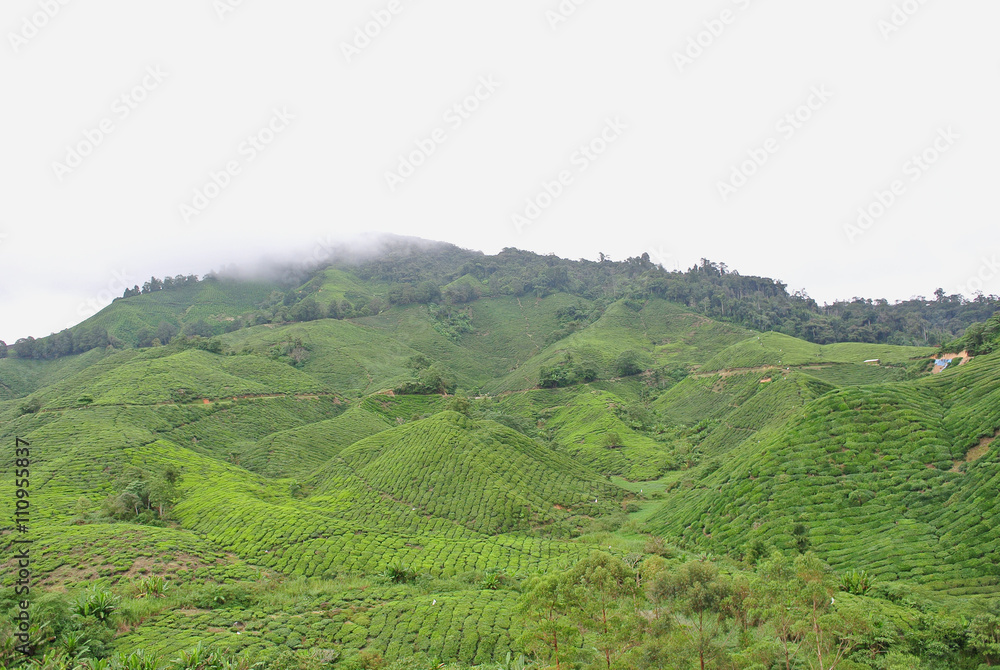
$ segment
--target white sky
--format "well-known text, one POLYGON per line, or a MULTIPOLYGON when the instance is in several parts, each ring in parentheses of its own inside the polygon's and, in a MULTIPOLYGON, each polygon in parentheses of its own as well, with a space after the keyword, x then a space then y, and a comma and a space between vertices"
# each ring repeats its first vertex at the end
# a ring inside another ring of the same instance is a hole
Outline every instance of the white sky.
POLYGON ((729 0, 686 2, 585 0, 567 20, 552 25, 560 0, 323 2, 244 0, 231 12, 218 9, 239 0, 4 0, 0 15, 0 122, 0 339, 45 335, 79 321, 112 295, 153 275, 198 273, 268 253, 306 253, 320 241, 362 230, 410 234, 494 253, 507 245, 573 258, 596 258, 599 250, 617 259, 647 251, 664 265, 686 267, 705 256, 748 274, 772 275, 824 302, 857 295, 901 299, 935 290, 1000 293, 996 191, 1000 4, 992 0, 838 0, 729 0), (232 160, 239 171, 206 209, 186 220, 179 208, 232 160), (53 165, 102 125, 113 130, 72 172, 57 176, 53 165), (375 13, 398 9, 387 26, 348 62, 343 48, 375 13), (742 161, 770 148, 766 163, 724 202, 718 187, 742 161), (393 191, 384 176, 429 137, 435 152, 393 191), (534 220, 512 221, 561 171, 568 186, 534 220), (895 201, 868 229, 849 236, 844 227, 886 190, 895 201), (260 152, 241 143, 270 124, 277 108, 295 115, 260 152), (925 170, 907 163, 950 128, 954 137, 937 145, 948 150, 925 170), (702 32, 703 52, 681 68, 674 57, 702 32), (593 161, 576 152, 603 134, 615 140, 593 161), (482 99, 465 119, 446 112, 478 89, 482 99), (815 108, 796 129, 779 121, 809 101, 815 108), (119 100, 145 81, 130 105, 119 100), (824 88, 832 95, 824 101, 809 92, 824 88), (482 77, 498 83, 493 91, 478 84, 482 77))

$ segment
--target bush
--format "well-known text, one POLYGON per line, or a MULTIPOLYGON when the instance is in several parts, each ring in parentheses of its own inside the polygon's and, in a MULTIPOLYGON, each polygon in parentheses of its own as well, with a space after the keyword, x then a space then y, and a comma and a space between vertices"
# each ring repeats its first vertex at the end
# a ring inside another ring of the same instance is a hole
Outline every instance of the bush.
POLYGON ((630 376, 638 374, 646 370, 650 362, 647 357, 637 351, 629 349, 621 353, 616 359, 614 364, 614 368, 617 374, 622 377, 630 376))
POLYGON ((398 584, 401 583, 410 583, 416 580, 417 576, 417 572, 397 561, 395 561, 387 567, 385 571, 380 573, 380 577, 389 582, 398 584))
POLYGON ((103 623, 108 623, 111 617, 120 605, 120 598, 108 591, 92 589, 75 601, 72 607, 73 614, 82 619, 91 617, 103 623))
POLYGON ((873 588, 874 582, 874 577, 870 576, 865 570, 850 570, 841 576, 840 583, 841 590, 854 595, 865 595, 873 588))
POLYGON ((609 449, 621 448, 623 446, 621 437, 617 431, 607 431, 602 438, 602 446, 609 449))

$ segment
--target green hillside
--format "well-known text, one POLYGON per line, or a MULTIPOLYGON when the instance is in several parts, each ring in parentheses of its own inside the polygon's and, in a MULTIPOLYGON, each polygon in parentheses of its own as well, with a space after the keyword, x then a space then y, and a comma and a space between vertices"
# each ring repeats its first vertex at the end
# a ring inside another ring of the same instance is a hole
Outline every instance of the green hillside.
POLYGON ((729 369, 788 366, 796 367, 838 363, 845 364, 862 364, 866 361, 878 359, 882 365, 905 367, 908 363, 933 357, 935 348, 902 347, 861 343, 845 343, 825 345, 815 344, 777 333, 763 333, 724 350, 709 360, 698 371, 707 372, 729 369))
POLYGON ((547 449, 513 430, 491 421, 477 422, 455 412, 443 412, 433 417, 393 429, 358 442, 340 452, 328 473, 322 474, 317 490, 324 494, 343 487, 344 476, 360 479, 368 489, 399 503, 412 506, 420 513, 452 521, 476 531, 493 533, 528 529, 574 516, 610 513, 622 495, 615 487, 594 480, 594 474, 557 451, 547 449))
POLYGON ((0 598, 0 668, 265 670, 479 668, 726 668, 969 669, 1000 664, 1000 502, 1000 356, 990 300, 856 301, 820 307, 767 278, 743 277, 709 261, 684 273, 667 273, 642 256, 619 262, 572 261, 507 249, 492 257, 446 245, 394 239, 354 256, 343 249, 311 268, 275 268, 269 281, 215 275, 150 281, 71 330, 0 349, 0 488, 9 496, 0 598), (18 546, 30 545, 31 593, 18 594, 18 546), (16 648, 23 632, 40 653, 31 666, 16 648), (960 351, 964 360, 932 372, 935 355, 960 351), (21 595, 30 606, 30 632, 20 631, 21 595))
POLYGON ((284 477, 305 478, 310 476, 342 450, 360 440, 385 430, 393 425, 383 417, 359 407, 354 407, 336 418, 308 424, 304 426, 273 433, 258 442, 250 443, 238 456, 240 465, 250 470, 271 477, 284 477))
POLYGON ((994 497, 981 494, 997 485, 997 451, 988 446, 1000 427, 1000 357, 981 358, 949 374, 902 383, 849 388, 825 394, 805 405, 779 430, 760 441, 747 441, 689 490, 677 489, 650 522, 654 527, 694 543, 734 551, 759 538, 779 546, 792 546, 792 525, 805 524, 812 549, 836 568, 860 567, 888 579, 904 579, 956 594, 1000 592, 997 535, 987 520, 994 517, 994 497))

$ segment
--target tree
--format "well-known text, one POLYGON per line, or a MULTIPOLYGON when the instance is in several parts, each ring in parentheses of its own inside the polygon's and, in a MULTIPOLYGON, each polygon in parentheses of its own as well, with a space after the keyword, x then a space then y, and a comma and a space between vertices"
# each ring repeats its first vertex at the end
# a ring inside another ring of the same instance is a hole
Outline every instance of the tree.
POLYGON ((74 340, 72 331, 65 329, 54 336, 50 337, 53 341, 51 353, 52 357, 62 357, 71 355, 74 351, 74 340))
POLYGON ((811 647, 819 670, 835 670, 844 658, 858 646, 860 638, 868 630, 867 622, 859 617, 838 612, 833 609, 834 595, 840 590, 829 568, 811 552, 796 558, 794 567, 798 585, 798 598, 806 613, 806 626, 809 633, 804 639, 804 643, 811 647))
POLYGON ((0 359, 7 357, 8 353, 8 348, 6 342, 0 339, 0 359))
POLYGON ((442 296, 439 288, 433 281, 422 281, 415 287, 415 301, 419 303, 426 304, 438 302, 442 296))
POLYGON ((149 501, 150 505, 156 507, 159 518, 163 519, 165 509, 174 505, 177 501, 178 493, 176 486, 164 477, 154 480, 149 487, 149 501))
POLYGON ((418 302, 417 292, 414 286, 410 284, 395 284, 389 288, 387 296, 389 303, 393 305, 406 305, 418 302))
POLYGON ((720 650, 715 647, 715 640, 720 631, 720 625, 725 616, 722 604, 729 595, 726 583, 719 579, 718 570, 714 564, 698 561, 684 563, 676 572, 666 573, 657 578, 652 587, 654 593, 658 599, 671 601, 676 612, 689 616, 697 634, 694 644, 702 670, 706 667, 706 659, 717 655, 720 650))
POLYGON ((541 656, 558 670, 573 659, 580 639, 580 631, 570 618, 568 614, 576 609, 578 592, 571 588, 562 575, 554 574, 536 578, 529 584, 520 601, 520 610, 527 615, 524 633, 519 641, 526 651, 541 656))
POLYGON ((457 412, 466 416, 471 416, 472 410, 472 405, 468 398, 460 396, 455 396, 447 403, 447 409, 453 411, 457 412))
POLYGON ((637 615, 637 600, 640 593, 635 572, 621 560, 603 552, 595 551, 575 565, 565 577, 577 592, 575 599, 578 604, 571 613, 577 624, 584 630, 594 634, 589 641, 601 653, 606 670, 611 670, 613 664, 630 650, 640 644, 644 627, 642 618, 637 615))
POLYGON ((434 393, 447 394, 452 383, 441 368, 435 364, 425 370, 421 371, 419 375, 419 381, 426 393, 434 393))
POLYGON ((795 539, 795 545, 800 554, 804 554, 808 550, 810 543, 808 536, 808 527, 801 523, 796 523, 792 529, 792 534, 795 539))
POLYGON ((13 351, 18 358, 25 359, 31 359, 35 357, 35 338, 28 336, 30 337, 18 339, 13 346, 13 351))
POLYGON ((142 289, 143 294, 156 292, 163 289, 163 281, 155 277, 151 277, 150 280, 144 283, 142 289))
POLYGON ((1000 617, 994 614, 983 614, 975 618, 970 625, 967 632, 968 645, 977 652, 983 655, 989 666, 1000 664, 1000 617))
POLYGON ((140 348, 146 348, 154 346, 154 340, 158 341, 153 331, 147 327, 142 327, 136 335, 136 346, 140 348))
POLYGON ((213 334, 211 327, 202 319, 195 320, 197 321, 189 323, 184 327, 183 334, 188 337, 192 337, 196 336, 204 338, 210 338, 213 334))
POLYGON ((291 314, 293 320, 298 321, 314 321, 322 318, 323 314, 321 309, 313 296, 309 296, 304 299, 293 308, 291 314))
POLYGON ((162 345, 167 345, 176 336, 178 329, 171 324, 165 321, 162 321, 158 324, 155 336, 160 341, 162 345))
POLYGON ((630 376, 638 374, 642 372, 646 369, 646 362, 640 352, 630 349, 624 351, 616 358, 614 366, 616 371, 619 376, 630 376))

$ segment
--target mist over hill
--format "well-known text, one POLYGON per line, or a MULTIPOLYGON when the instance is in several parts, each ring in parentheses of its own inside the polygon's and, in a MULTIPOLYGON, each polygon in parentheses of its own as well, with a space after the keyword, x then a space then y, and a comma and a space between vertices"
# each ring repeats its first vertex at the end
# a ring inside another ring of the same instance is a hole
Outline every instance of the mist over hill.
POLYGON ((617 262, 600 253, 600 261, 570 260, 507 248, 493 257, 445 243, 398 236, 362 235, 346 240, 326 240, 297 258, 270 258, 251 265, 229 265, 200 278, 196 275, 156 278, 127 289, 111 306, 77 326, 46 337, 28 336, 10 344, 6 350, 21 358, 49 359, 107 346, 121 347, 150 346, 155 338, 164 344, 177 333, 207 337, 255 325, 375 316, 394 306, 444 304, 446 316, 481 297, 543 298, 556 292, 578 297, 601 308, 618 300, 666 299, 708 317, 754 329, 779 332, 816 343, 857 342, 936 346, 960 336, 970 324, 985 321, 1000 309, 999 297, 948 295, 940 288, 932 298, 918 297, 890 304, 887 300, 861 297, 820 305, 803 290, 792 292, 778 279, 742 275, 725 264, 706 259, 684 271, 668 271, 644 253, 617 262))

